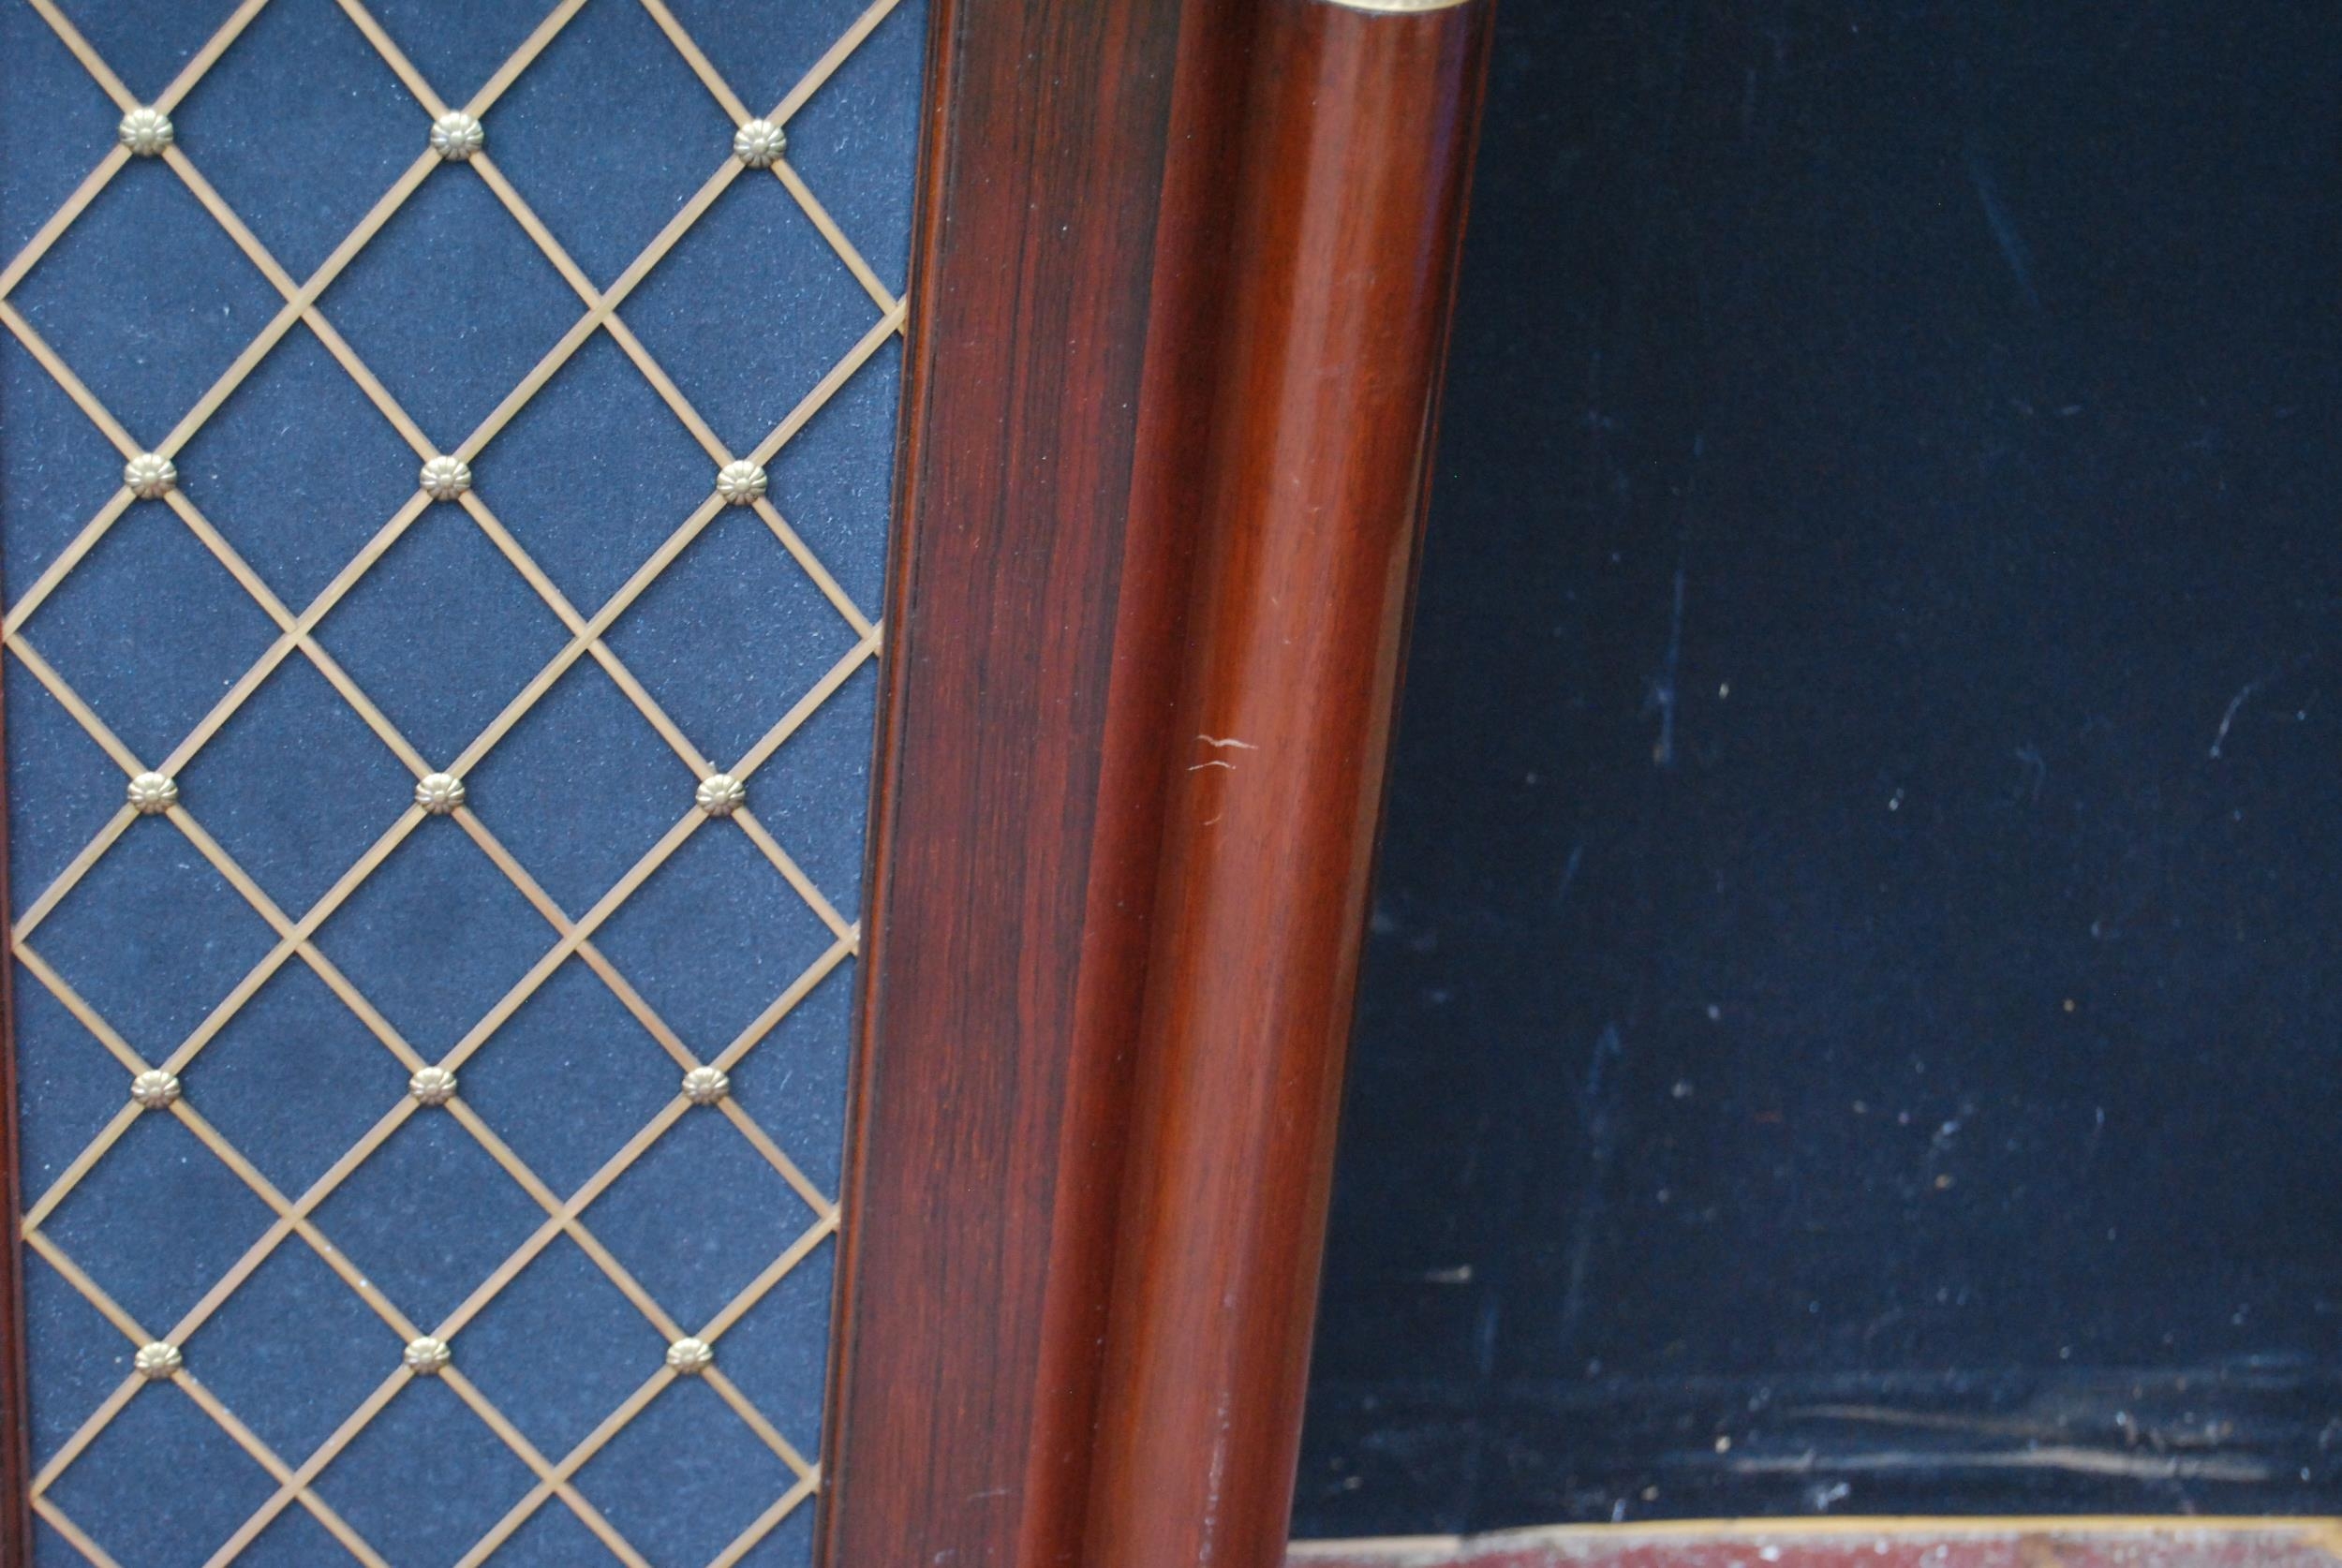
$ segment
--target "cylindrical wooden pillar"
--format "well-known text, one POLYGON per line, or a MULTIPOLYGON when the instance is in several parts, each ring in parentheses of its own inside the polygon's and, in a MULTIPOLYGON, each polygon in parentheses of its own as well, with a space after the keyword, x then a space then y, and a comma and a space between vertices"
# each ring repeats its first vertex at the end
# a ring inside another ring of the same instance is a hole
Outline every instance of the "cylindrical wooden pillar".
POLYGON ((1341 1074, 1350 1022, 1485 50, 1489 5, 1268 0, 1254 46, 1238 176, 1216 392, 1167 797, 1088 1531, 1087 1568, 1272 1568, 1284 1552, 1341 1074))

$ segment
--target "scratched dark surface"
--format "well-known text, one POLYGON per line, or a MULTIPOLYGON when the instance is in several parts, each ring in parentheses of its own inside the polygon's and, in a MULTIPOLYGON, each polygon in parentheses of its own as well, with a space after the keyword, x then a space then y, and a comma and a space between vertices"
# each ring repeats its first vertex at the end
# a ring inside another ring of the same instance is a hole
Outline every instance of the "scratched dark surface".
POLYGON ((2016 7, 1884 0, 1520 0, 1505 8, 1350 1095, 1297 1527, 1303 1535, 1474 1529, 1548 1520, 1804 1512, 2334 1511, 2342 1498, 2342 13, 2277 0, 2016 7))

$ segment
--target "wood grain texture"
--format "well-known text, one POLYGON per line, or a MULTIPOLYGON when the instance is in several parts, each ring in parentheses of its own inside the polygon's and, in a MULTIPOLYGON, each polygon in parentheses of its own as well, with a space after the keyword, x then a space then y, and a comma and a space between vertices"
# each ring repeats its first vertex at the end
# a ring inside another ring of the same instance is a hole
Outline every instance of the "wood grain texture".
MULTIPOLYGON (((32 1562, 31 1457, 22 1217, 24 1211, 13 1001, 12 914, 0 913, 0 1214, 6 1217, 0 1250, 0 1564, 32 1562)), ((8 877, 7 794, 4 768, 0 768, 0 912, 12 911, 8 877)), ((0 738, 5 738, 5 708, 0 706, 0 738)))
POLYGON ((1279 1561, 1287 1530, 1339 1101, 1455 272, 1490 13, 1484 5, 1412 17, 1366 14, 1303 0, 1275 0, 1254 41, 1207 484, 1199 534, 1135 1091, 1087 1561, 1124 1568, 1254 1568, 1279 1561))
POLYGON ((934 10, 888 625, 891 643, 875 791, 862 1013, 825 1471, 824 1560, 835 1568, 944 1563, 962 1568, 1068 1561, 1086 1483, 1089 1411, 1110 1253, 1112 1172, 1130 1034, 1079 1011, 1145 951, 1092 912, 1118 900, 1091 884, 1119 866, 1094 852, 1134 451, 1178 19, 1176 0, 943 0, 934 10))
MULTIPOLYGON (((1280 1318, 1243 1328, 1210 1313, 1199 1342, 1163 1340, 1125 1294, 1185 1290, 1173 1250, 1200 1244, 1236 1256, 1308 1244, 1321 1228, 1331 1117, 1312 1112, 1312 1136, 1269 1148, 1253 1125, 1230 1147, 1282 1190, 1242 1212, 1220 1200, 1179 1225, 1128 1192, 1125 1150, 1145 1151, 1156 1188, 1196 1147, 1139 1135, 1138 1120, 1186 1115, 1139 1044, 1165 1046, 1179 1083, 1200 1040, 1163 988, 1286 977, 1237 1012, 1319 1008, 1312 1070, 1255 1059, 1244 1112, 1275 1119, 1329 1100, 1346 1019, 1460 193, 1482 5, 1427 20, 1336 11, 1312 0, 946 0, 935 11, 879 764, 822 1541, 829 1568, 942 1563, 960 1568, 1169 1561, 1132 1535, 1135 1492, 1200 1496, 1224 1447, 1133 1445, 1127 1404, 1193 1370, 1204 1392, 1267 1366, 1233 1338, 1276 1346, 1271 1396, 1243 1412, 1243 1457, 1278 1472, 1247 1491, 1247 1551, 1178 1559, 1264 1568, 1280 1558, 1315 1262, 1251 1304, 1280 1318), (1204 836, 1193 736, 1207 723, 1253 723, 1293 743, 1254 775, 1238 839, 1204 836), (1331 569, 1338 619, 1316 629, 1329 661, 1264 659, 1283 573, 1331 569), (1223 971, 1181 951, 1187 941, 1225 942, 1247 918, 1281 923, 1298 903, 1294 963, 1223 971), (1331 680, 1322 732, 1227 700, 1230 678, 1331 680), (1230 422, 1333 419, 1364 426, 1292 451, 1228 438, 1230 422), (1323 278, 1322 243, 1378 244, 1399 236, 1401 250, 1323 278), (1257 504, 1297 455, 1310 477, 1304 510, 1257 504), (1272 383, 1300 376, 1328 398, 1277 398, 1272 383), (1321 93, 1365 95, 1350 109, 1305 111, 1321 93), (1223 875, 1238 860, 1277 875, 1246 882, 1223 875), (1396 84, 1420 71, 1426 110, 1396 84), (1291 527, 1329 501, 1324 527, 1291 527), (1288 229, 1274 211, 1307 195, 1288 229)), ((1244 1077, 1255 1030, 1224 1039, 1218 1072, 1244 1077)))

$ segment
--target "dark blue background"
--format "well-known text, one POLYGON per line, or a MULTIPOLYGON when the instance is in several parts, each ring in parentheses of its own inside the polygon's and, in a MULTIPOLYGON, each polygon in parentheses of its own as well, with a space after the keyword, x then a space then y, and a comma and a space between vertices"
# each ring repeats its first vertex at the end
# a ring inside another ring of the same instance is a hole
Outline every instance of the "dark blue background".
POLYGON ((2004 7, 1917 0, 1516 0, 1503 13, 1341 1160, 1297 1523, 1305 1533, 1445 1530, 1546 1520, 1813 1511, 2331 1510, 2342 1497, 2342 18, 2331 7, 2217 0, 2004 7), (2111 1475, 2056 1460, 2063 1446, 2131 1468, 2111 1475))

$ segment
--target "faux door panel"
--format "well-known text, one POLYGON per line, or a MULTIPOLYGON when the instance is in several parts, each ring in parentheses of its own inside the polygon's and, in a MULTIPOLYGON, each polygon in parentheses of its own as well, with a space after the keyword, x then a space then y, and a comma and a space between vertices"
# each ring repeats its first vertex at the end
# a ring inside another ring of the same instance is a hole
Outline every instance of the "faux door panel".
POLYGON ((45 1564, 803 1563, 808 1557, 820 1434, 923 37, 922 0, 0 0, 0 564, 7 579, 6 747, 36 1561, 45 1564))

